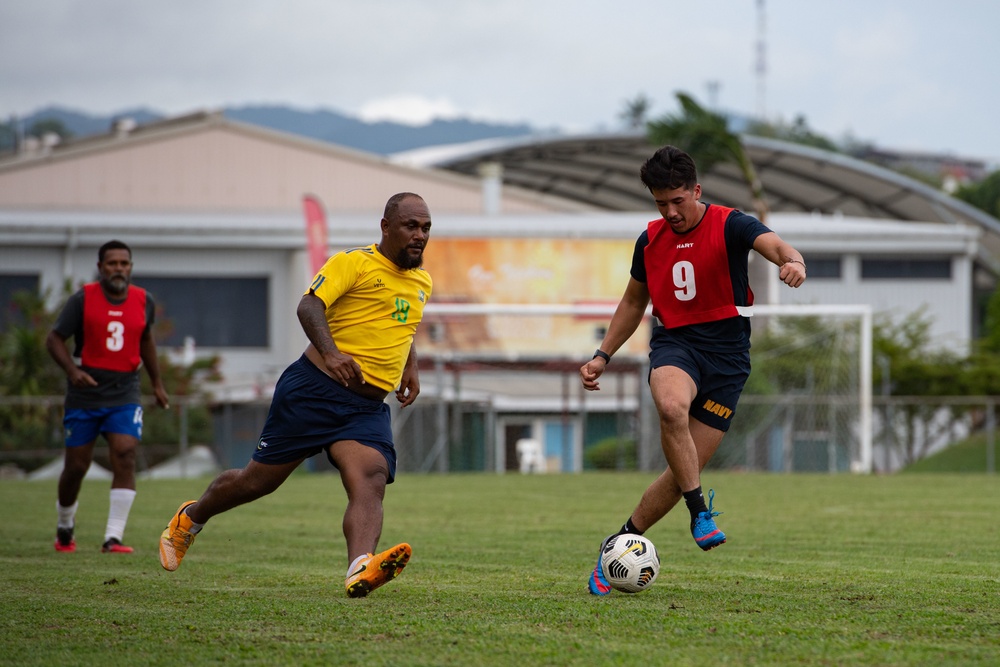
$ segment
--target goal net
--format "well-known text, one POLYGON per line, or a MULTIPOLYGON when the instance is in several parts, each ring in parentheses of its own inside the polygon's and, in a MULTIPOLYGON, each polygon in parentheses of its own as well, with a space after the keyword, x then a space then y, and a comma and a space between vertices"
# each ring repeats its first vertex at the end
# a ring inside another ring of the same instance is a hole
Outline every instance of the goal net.
MULTIPOLYGON (((658 419, 647 385, 650 316, 617 354, 601 379, 601 392, 582 391, 577 371, 598 345, 617 304, 509 304, 433 302, 427 306, 417 340, 421 366, 421 400, 396 419, 397 437, 407 445, 399 450, 401 469, 517 471, 518 442, 535 439, 543 455, 544 472, 572 472, 601 466, 595 448, 613 449, 602 454, 619 469, 662 470, 664 459, 660 445, 658 419)), ((873 318, 869 306, 756 305, 752 322, 751 374, 732 425, 710 467, 771 471, 870 472, 872 463, 871 355, 873 318)))
POLYGON ((752 370, 732 426, 710 466, 791 472, 870 472, 872 464, 872 314, 869 306, 824 306, 788 305, 784 306, 755 306, 751 355, 752 370))

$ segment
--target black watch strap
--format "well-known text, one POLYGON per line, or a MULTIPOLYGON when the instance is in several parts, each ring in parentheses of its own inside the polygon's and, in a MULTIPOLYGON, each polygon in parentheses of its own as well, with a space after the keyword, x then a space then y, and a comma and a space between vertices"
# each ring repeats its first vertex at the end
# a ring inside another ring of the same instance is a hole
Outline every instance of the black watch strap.
POLYGON ((606 364, 610 363, 611 357, 605 352, 598 348, 591 359, 600 357, 604 360, 606 364))

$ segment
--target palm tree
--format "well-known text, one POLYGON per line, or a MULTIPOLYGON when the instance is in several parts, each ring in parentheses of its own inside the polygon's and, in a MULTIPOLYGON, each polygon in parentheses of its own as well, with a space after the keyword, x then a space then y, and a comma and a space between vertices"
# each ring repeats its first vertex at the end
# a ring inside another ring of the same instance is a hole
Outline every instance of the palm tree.
POLYGON ((647 124, 647 118, 651 105, 651 101, 646 95, 639 93, 635 98, 626 101, 623 110, 619 113, 619 118, 623 120, 628 130, 638 130, 647 124))
POLYGON ((681 112, 647 123, 647 136, 654 145, 670 144, 682 148, 694 158, 700 170, 705 173, 718 163, 735 161, 750 191, 756 216, 762 222, 766 223, 767 209, 763 188, 755 169, 738 135, 729 131, 725 117, 702 108, 689 94, 678 92, 676 96, 681 106, 681 112))

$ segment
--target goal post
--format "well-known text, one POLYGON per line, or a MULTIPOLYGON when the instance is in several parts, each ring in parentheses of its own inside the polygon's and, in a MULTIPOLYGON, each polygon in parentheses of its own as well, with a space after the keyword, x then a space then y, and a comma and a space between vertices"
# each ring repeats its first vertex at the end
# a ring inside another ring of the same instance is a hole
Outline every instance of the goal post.
MULTIPOLYGON (((868 304, 782 304, 778 305, 754 305, 754 318, 759 320, 754 329, 754 337, 767 334, 777 329, 779 333, 790 329, 788 320, 809 321, 820 328, 811 337, 797 341, 790 341, 791 345, 800 345, 799 349, 813 348, 808 356, 819 363, 824 354, 834 355, 843 354, 853 357, 856 374, 852 388, 850 380, 837 386, 832 381, 816 388, 819 396, 829 400, 831 407, 837 404, 848 408, 846 420, 855 423, 851 429, 856 440, 856 447, 851 447, 849 453, 849 471, 869 474, 873 468, 873 399, 872 395, 873 325, 873 309, 868 304), (825 324, 831 322, 847 323, 847 330, 825 324), (838 342, 834 345, 823 345, 823 335, 838 342), (851 322, 856 323, 857 328, 852 330, 851 322), (855 340, 844 340, 855 335, 855 340), (850 415, 856 408, 856 415, 850 415), (830 393, 824 396, 824 390, 830 393)), ((751 354, 752 361, 762 356, 758 347, 751 354)), ((778 349, 775 354, 788 353, 787 349, 778 349)), ((836 366, 836 359, 830 359, 830 366, 836 366)), ((835 469, 832 461, 828 469, 835 469)), ((829 377, 836 377, 836 373, 831 372, 829 377)))
MULTIPOLYGON (((873 344, 873 313, 870 305, 757 304, 753 307, 751 361, 753 368, 733 425, 711 466, 776 471, 833 471, 871 472, 873 464, 872 352, 873 344)), ((536 368, 555 368, 554 363, 561 363, 559 384, 547 386, 536 369, 530 380, 522 379, 520 400, 533 402, 539 411, 546 400, 553 403, 552 410, 586 419, 612 398, 607 391, 591 394, 568 388, 565 377, 592 353, 618 304, 614 303, 429 303, 424 311, 424 323, 418 331, 421 363, 426 369, 444 360, 455 368, 488 368, 495 374, 507 368, 512 377, 520 372, 525 379, 536 368)), ((624 419, 633 425, 642 470, 661 466, 657 429, 646 413, 654 410, 642 386, 636 394, 630 380, 626 388, 635 399, 617 400, 615 409, 634 412, 624 419)), ((649 308, 644 326, 617 355, 620 365, 630 364, 643 386, 648 368, 648 327, 653 318, 649 308)), ((464 396, 473 396, 472 371, 461 370, 464 396)), ((441 395, 454 394, 452 387, 440 386, 441 395)), ((437 392, 432 383, 424 380, 425 391, 437 392)), ((436 440, 444 452, 448 445, 440 435, 436 440)), ((487 392, 499 384, 492 381, 482 387, 487 392)), ((608 378, 607 390, 621 385, 608 378)))

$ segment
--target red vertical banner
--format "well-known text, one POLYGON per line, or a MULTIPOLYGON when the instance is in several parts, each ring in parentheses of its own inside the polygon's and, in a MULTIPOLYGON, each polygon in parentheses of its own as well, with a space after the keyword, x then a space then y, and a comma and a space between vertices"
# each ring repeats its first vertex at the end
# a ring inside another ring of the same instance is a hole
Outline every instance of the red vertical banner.
POLYGON ((318 198, 312 195, 304 195, 303 202, 306 226, 306 242, 312 275, 316 275, 328 259, 328 240, 326 216, 322 205, 318 198))

